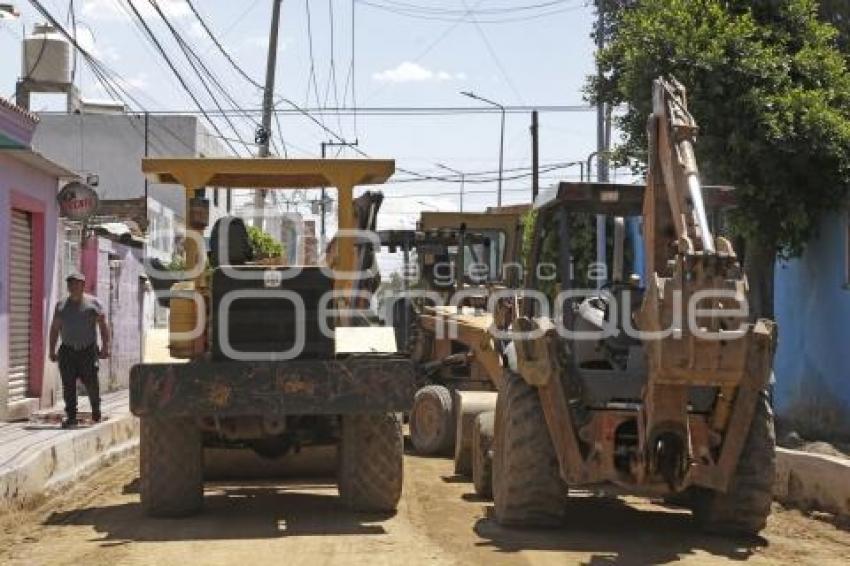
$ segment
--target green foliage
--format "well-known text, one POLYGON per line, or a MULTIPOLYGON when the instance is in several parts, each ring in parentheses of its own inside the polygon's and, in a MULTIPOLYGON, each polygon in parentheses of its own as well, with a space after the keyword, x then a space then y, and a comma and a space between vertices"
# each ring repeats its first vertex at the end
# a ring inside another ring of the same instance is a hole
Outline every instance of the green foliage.
POLYGON ((532 208, 523 215, 521 222, 523 229, 523 236, 521 249, 520 262, 524 269, 528 269, 530 265, 531 249, 532 249, 535 226, 538 214, 537 210, 532 208))
MULTIPOLYGON (((596 241, 595 218, 588 214, 567 213, 567 218, 573 268, 573 277, 570 285, 575 288, 587 288, 593 285, 589 278, 590 267, 596 260, 596 241)), ((527 270, 536 268, 531 263, 531 255, 535 234, 542 238, 539 262, 559 265, 559 241, 558 224, 554 214, 550 213, 543 217, 541 222, 537 209, 527 212, 523 218, 523 236, 521 258, 522 266, 527 270)), ((556 289, 557 281, 539 281, 536 288, 553 299, 560 289, 556 289)))
POLYGON ((282 256, 284 252, 284 246, 270 235, 264 231, 254 226, 247 226, 248 235, 255 259, 262 259, 282 256))
POLYGON ((822 19, 832 24, 839 32, 838 40, 839 48, 850 58, 850 3, 846 0, 819 0, 819 11, 822 19))
POLYGON ((165 270, 177 272, 185 271, 185 259, 181 255, 173 254, 171 259, 169 263, 164 266, 165 270))
POLYGON ((651 106, 651 81, 661 75, 674 75, 688 88, 690 109, 701 128, 696 150, 704 182, 736 185, 739 209, 735 224, 739 234, 789 255, 799 254, 814 232, 818 215, 841 204, 850 187, 850 77, 845 56, 836 48, 836 28, 820 19, 816 0, 638 0, 614 11, 605 32, 611 41, 599 55, 604 78, 590 77, 587 92, 591 100, 601 100, 627 108, 617 124, 625 137, 617 151, 620 162, 646 163, 647 134, 645 129, 651 106))

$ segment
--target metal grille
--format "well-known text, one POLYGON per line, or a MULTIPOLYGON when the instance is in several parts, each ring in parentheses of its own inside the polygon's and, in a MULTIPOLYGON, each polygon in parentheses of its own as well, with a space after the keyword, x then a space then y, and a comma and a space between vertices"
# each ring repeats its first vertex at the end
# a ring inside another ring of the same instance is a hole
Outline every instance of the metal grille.
POLYGON ((78 222, 63 220, 63 227, 64 236, 63 247, 61 283, 60 289, 64 287, 64 283, 67 277, 74 271, 79 271, 81 267, 80 258, 80 246, 82 231, 82 225, 78 222))
POLYGON ((10 248, 11 260, 10 283, 10 324, 9 365, 9 403, 26 398, 30 374, 31 342, 33 236, 31 214, 13 209, 12 218, 10 248))

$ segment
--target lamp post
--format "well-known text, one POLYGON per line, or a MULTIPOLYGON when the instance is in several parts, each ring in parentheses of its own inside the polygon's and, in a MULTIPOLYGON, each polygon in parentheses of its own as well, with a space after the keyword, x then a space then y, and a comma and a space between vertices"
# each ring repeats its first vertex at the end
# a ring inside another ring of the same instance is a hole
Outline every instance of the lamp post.
POLYGON ((499 163, 498 192, 497 190, 497 206, 501 208, 502 202, 503 161, 504 153, 505 119, 506 113, 505 107, 501 104, 467 91, 462 91, 460 94, 467 97, 487 103, 500 109, 501 113, 501 129, 500 140, 499 163))
POLYGON ((463 210, 463 198, 464 194, 465 174, 464 172, 454 169, 443 164, 437 163, 436 166, 451 172, 459 175, 461 180, 459 196, 459 210, 462 214, 463 210))

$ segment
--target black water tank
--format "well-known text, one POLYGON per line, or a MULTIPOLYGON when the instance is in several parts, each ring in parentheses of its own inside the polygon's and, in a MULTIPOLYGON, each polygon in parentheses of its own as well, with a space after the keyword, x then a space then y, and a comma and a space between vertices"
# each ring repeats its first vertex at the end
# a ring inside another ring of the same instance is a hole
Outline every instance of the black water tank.
MULTIPOLYGON (((213 272, 212 287, 213 310, 212 347, 213 358, 217 360, 229 360, 222 348, 222 336, 223 324, 227 324, 230 347, 238 352, 263 353, 279 353, 291 350, 295 344, 299 326, 304 337, 304 347, 297 359, 331 359, 334 355, 334 336, 325 336, 321 331, 319 320, 320 303, 333 288, 333 281, 317 267, 253 266, 239 266, 226 269, 219 267, 213 272), (290 291, 298 295, 303 302, 304 309, 299 316, 294 303, 286 298, 273 296, 275 291, 290 291), (233 296, 224 318, 219 316, 220 307, 230 293, 252 291, 257 296, 245 297, 233 296), (229 269, 234 274, 253 277, 249 279, 243 279, 227 273, 229 269), (287 280, 287 275, 296 269, 298 274, 287 280)), ((328 325, 333 330, 333 320, 328 320, 328 325)))

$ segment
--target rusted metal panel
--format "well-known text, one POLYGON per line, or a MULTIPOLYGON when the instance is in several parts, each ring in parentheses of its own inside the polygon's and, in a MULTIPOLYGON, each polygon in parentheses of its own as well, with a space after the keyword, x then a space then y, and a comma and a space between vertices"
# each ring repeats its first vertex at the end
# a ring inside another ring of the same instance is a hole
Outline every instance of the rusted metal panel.
POLYGON ((413 363, 408 360, 395 357, 371 356, 322 361, 300 360, 262 363, 197 361, 185 364, 143 364, 132 367, 130 378, 130 410, 137 416, 219 416, 382 413, 407 411, 412 407, 415 390, 413 363))

